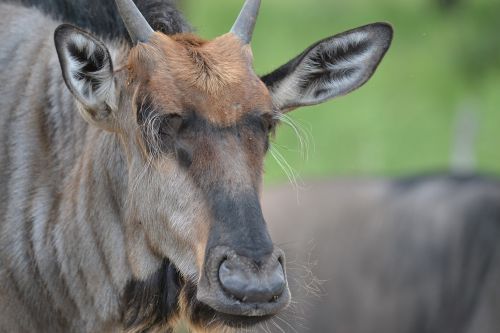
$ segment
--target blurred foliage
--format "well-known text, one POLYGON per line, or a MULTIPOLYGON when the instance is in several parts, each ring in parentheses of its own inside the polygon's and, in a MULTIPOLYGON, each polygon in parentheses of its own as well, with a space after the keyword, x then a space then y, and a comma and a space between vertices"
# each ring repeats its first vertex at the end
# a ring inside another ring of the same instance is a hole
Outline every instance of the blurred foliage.
MULTIPOLYGON (((480 171, 500 173, 500 115, 498 111, 500 99, 500 0, 358 0, 344 1, 322 0, 264 0, 253 40, 256 72, 263 75, 283 64, 319 39, 359 26, 376 21, 389 21, 395 27, 395 36, 391 49, 372 79, 358 91, 319 106, 304 108, 289 114, 302 128, 311 133, 312 140, 307 160, 298 151, 298 142, 293 130, 283 124, 278 131, 274 144, 302 178, 347 175, 399 175, 438 169, 448 169, 454 134, 454 117, 462 104, 472 106, 478 114, 480 123, 476 151, 480 171)), ((227 0, 186 0, 181 2, 187 16, 200 35, 206 38, 212 38, 228 31, 237 15, 243 1, 227 0)), ((266 162, 266 182, 286 181, 284 173, 270 156, 266 162)))

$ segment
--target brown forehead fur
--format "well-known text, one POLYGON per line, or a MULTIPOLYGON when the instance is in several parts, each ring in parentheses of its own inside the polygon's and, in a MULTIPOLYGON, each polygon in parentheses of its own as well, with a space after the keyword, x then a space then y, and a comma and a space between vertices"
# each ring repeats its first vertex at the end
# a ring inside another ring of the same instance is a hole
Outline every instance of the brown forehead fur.
POLYGON ((250 47, 242 44, 234 34, 227 34, 210 41, 206 41, 190 34, 181 34, 173 36, 168 36, 156 32, 148 43, 142 43, 133 48, 130 53, 128 67, 130 71, 132 81, 138 84, 143 95, 148 94, 161 111, 172 113, 181 113, 186 110, 194 110, 211 122, 223 126, 229 126, 237 122, 245 113, 257 110, 271 112, 272 104, 268 90, 252 69, 252 57, 250 47))

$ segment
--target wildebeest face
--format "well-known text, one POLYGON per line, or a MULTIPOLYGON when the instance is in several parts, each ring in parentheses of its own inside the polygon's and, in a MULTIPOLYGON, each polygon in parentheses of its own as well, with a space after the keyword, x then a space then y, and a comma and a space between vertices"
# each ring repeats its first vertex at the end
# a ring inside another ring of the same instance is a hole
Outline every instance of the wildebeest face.
POLYGON ((128 187, 125 228, 129 264, 137 281, 148 281, 168 257, 182 277, 184 287, 179 299, 180 308, 192 323, 206 326, 207 322, 232 325, 251 324, 275 314, 288 304, 289 298, 283 253, 273 245, 266 228, 259 201, 263 164, 269 138, 281 114, 301 106, 316 104, 356 89, 370 78, 389 46, 393 31, 387 24, 377 23, 346 32, 320 41, 272 73, 260 78, 253 71, 248 31, 252 30, 259 1, 247 0, 245 8, 255 10, 249 19, 238 20, 231 32, 212 41, 205 41, 192 35, 167 36, 150 31, 148 25, 132 20, 132 26, 142 25, 140 31, 130 35, 138 41, 125 55, 112 57, 104 44, 85 32, 65 24, 56 31, 55 40, 66 84, 80 103, 82 115, 93 125, 115 133, 122 143, 128 161, 128 187), (113 69, 113 61, 118 62, 117 70, 113 69))
POLYGON ((143 190, 137 191, 139 200, 143 200, 143 191, 151 191, 151 186, 156 187, 155 197, 165 198, 155 204, 162 216, 150 217, 150 210, 145 209, 144 215, 133 220, 149 220, 142 223, 150 244, 160 253, 169 257, 183 273, 197 285, 197 299, 217 311, 230 315, 243 315, 261 318, 275 313, 288 303, 289 295, 286 283, 283 254, 274 248, 270 238, 260 209, 259 194, 261 185, 263 160, 268 147, 269 136, 274 128, 277 115, 267 88, 251 69, 251 55, 233 35, 226 35, 208 43, 191 36, 179 36, 175 39, 159 35, 153 37, 148 45, 139 45, 132 51, 129 61, 129 89, 136 92, 134 101, 138 133, 134 147, 141 147, 138 173, 149 160, 154 167, 143 190), (159 222, 168 224, 168 236, 157 232, 159 222), (168 91, 182 91, 181 96, 171 95, 168 91))

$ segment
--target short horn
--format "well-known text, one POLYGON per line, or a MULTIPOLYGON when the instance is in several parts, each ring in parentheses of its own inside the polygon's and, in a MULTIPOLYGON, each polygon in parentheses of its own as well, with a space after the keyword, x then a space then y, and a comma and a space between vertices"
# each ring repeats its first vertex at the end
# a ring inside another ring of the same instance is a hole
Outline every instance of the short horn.
POLYGON ((249 44, 252 38, 253 33, 261 2, 261 0, 246 0, 246 1, 238 17, 231 30, 232 33, 239 37, 241 41, 245 44, 249 44))
POLYGON ((153 30, 141 13, 132 0, 115 0, 117 6, 120 14, 124 22, 126 28, 131 38, 133 43, 136 44, 139 42, 147 42, 153 34, 155 32, 153 30))

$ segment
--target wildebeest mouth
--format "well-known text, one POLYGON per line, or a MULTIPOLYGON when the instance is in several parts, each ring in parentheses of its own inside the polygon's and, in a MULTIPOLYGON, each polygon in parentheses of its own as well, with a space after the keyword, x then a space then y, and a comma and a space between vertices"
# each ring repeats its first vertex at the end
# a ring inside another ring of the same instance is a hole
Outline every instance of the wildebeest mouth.
POLYGON ((273 317, 274 314, 255 316, 230 314, 216 310, 210 306, 202 302, 196 297, 197 291, 197 286, 190 282, 184 282, 179 296, 179 300, 184 311, 182 315, 192 325, 196 327, 213 328, 224 326, 242 328, 252 326, 269 319, 273 317))
MULTIPOLYGON (((128 283, 123 296, 124 309, 122 317, 125 328, 130 329, 140 328, 146 330, 171 324, 180 318, 188 321, 190 325, 197 327, 214 328, 224 326, 241 328, 254 325, 273 317, 274 313, 268 310, 260 311, 268 314, 257 315, 263 304, 241 304, 239 300, 234 300, 234 307, 244 307, 239 311, 246 314, 235 314, 229 308, 228 312, 217 310, 198 299, 198 287, 196 283, 183 278, 176 267, 166 258, 159 269, 145 281, 132 280, 128 283)), ((287 287, 279 301, 286 303, 282 305, 274 304, 280 309, 287 305, 290 297, 287 287)))

